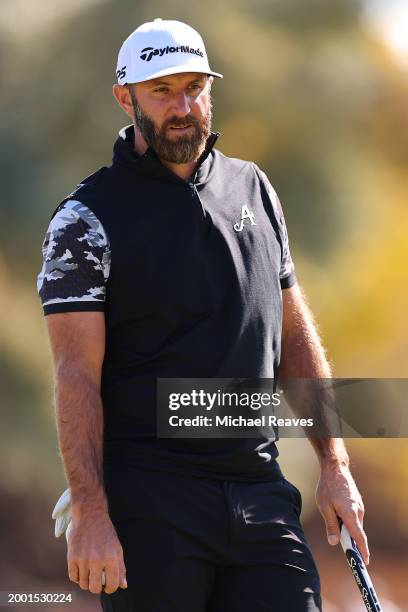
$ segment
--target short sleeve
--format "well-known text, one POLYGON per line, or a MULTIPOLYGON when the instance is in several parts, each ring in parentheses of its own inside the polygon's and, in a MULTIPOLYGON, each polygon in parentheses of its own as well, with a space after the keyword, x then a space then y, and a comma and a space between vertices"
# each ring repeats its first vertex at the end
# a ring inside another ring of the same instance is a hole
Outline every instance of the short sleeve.
POLYGON ((68 200, 59 207, 50 222, 42 245, 43 265, 37 279, 37 289, 45 315, 61 312, 78 311, 103 311, 105 307, 106 287, 110 271, 110 244, 104 228, 93 212, 88 207, 76 200, 68 200))
POLYGON ((272 207, 281 246, 281 260, 279 277, 282 290, 292 287, 297 281, 295 272, 295 268, 290 251, 288 234, 281 203, 275 191, 269 181, 265 173, 255 166, 261 182, 265 189, 272 207))

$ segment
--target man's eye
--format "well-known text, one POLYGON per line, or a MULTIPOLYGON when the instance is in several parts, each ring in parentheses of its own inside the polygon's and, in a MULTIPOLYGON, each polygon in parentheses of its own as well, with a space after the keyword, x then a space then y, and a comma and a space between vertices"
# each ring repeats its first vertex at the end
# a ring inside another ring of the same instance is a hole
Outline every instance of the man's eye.
POLYGON ((166 87, 158 87, 160 88, 156 88, 155 87, 154 92, 161 93, 166 93, 168 92, 168 88, 166 87))
POLYGON ((197 90, 202 88, 200 87, 202 87, 200 83, 192 83, 194 84, 190 84, 189 89, 192 90, 197 90))

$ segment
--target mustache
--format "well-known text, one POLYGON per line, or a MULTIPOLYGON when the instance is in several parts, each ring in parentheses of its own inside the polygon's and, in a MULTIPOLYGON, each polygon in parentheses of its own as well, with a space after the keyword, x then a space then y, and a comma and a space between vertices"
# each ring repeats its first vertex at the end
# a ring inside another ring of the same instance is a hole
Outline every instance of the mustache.
POLYGON ((161 130, 166 130, 170 126, 181 127, 185 127, 189 125, 192 125, 196 127, 200 127, 200 123, 193 115, 188 115, 183 118, 174 117, 167 120, 162 126, 161 130))

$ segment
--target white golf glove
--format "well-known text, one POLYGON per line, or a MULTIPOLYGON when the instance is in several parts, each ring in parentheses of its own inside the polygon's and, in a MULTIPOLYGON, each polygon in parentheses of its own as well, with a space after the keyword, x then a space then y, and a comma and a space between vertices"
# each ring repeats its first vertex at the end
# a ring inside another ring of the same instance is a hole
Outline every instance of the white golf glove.
MULTIPOLYGON (((68 540, 68 535, 72 525, 71 518, 72 520, 71 505, 71 498, 70 489, 68 488, 62 494, 56 504, 52 513, 52 517, 55 521, 55 536, 58 538, 65 532, 66 539, 68 540)), ((105 586, 105 572, 102 570, 102 586, 105 586)))
POLYGON ((60 537, 64 532, 68 539, 68 534, 71 527, 71 497, 70 490, 68 487, 63 493, 60 497, 55 506, 51 517, 55 520, 55 537, 60 537))

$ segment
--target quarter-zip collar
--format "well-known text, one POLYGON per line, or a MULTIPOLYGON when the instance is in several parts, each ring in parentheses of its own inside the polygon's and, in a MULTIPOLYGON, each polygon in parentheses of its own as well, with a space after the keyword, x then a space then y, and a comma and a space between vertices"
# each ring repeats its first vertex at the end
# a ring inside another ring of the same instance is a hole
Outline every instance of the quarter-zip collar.
POLYGON ((121 129, 113 149, 113 166, 119 166, 139 175, 162 181, 181 183, 192 182, 204 182, 208 176, 213 162, 212 150, 219 136, 219 133, 212 132, 208 138, 205 149, 199 160, 197 169, 194 175, 190 181, 186 181, 164 166, 153 149, 150 146, 143 155, 139 155, 134 149, 134 129, 133 124, 121 129))

